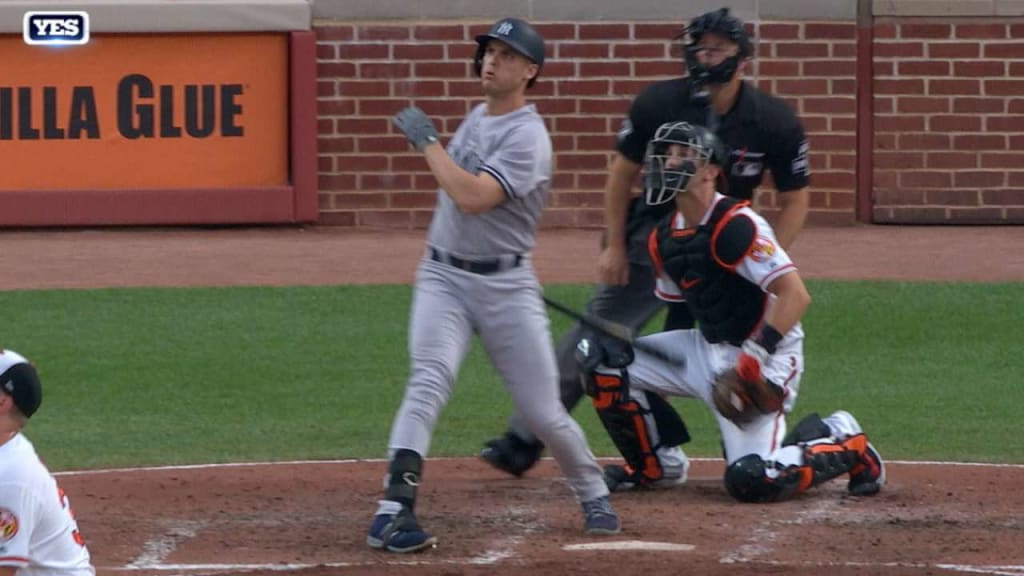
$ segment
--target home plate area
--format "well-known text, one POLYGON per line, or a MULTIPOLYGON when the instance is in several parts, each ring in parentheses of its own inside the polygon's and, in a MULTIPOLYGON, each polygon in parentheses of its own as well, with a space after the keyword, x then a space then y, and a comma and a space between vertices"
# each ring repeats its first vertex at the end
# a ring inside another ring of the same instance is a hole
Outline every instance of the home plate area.
POLYGON ((889 483, 876 498, 847 496, 844 481, 834 481, 790 502, 760 505, 733 502, 721 486, 722 461, 711 459, 694 461, 689 483, 673 489, 614 494, 613 503, 623 522, 623 533, 613 537, 591 537, 582 533, 582 515, 553 461, 546 459, 523 478, 507 477, 475 459, 438 459, 428 459, 416 512, 423 526, 440 540, 436 548, 419 554, 399 555, 370 550, 364 536, 380 495, 384 461, 295 462, 115 470, 60 473, 57 478, 70 495, 99 574, 170 575, 278 574, 455 575, 677 574, 728 575, 754 573, 843 576, 857 574, 927 575, 964 573, 1024 576, 1024 466, 889 462, 889 483))

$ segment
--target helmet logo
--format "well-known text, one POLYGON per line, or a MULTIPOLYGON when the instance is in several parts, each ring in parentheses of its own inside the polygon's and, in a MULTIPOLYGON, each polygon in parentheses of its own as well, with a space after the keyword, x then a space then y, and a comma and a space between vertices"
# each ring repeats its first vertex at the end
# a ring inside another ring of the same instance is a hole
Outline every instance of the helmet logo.
POLYGON ((512 23, 506 21, 501 23, 497 28, 495 32, 500 35, 507 36, 511 33, 514 27, 512 23))

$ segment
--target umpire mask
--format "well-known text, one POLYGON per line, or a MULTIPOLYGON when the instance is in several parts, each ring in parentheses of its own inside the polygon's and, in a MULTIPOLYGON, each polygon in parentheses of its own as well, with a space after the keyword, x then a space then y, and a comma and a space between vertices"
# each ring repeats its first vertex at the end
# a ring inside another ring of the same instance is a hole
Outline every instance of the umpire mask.
POLYGON ((685 39, 684 54, 686 66, 694 87, 694 93, 701 93, 708 84, 724 84, 731 80, 738 70, 740 61, 751 56, 753 51, 752 45, 741 21, 730 14, 727 7, 703 14, 693 19, 683 33, 685 39), (699 43, 704 34, 715 34, 734 42, 738 47, 737 53, 716 64, 708 66, 700 62, 697 55, 704 49, 699 43))

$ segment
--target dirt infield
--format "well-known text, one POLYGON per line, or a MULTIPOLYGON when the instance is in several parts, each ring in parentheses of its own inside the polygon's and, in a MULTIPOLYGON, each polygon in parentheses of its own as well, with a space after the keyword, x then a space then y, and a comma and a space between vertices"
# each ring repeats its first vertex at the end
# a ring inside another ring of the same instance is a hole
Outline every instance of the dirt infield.
MULTIPOLYGON (((908 575, 967 573, 1024 576, 1024 466, 945 466, 896 462, 889 466, 890 485, 875 498, 850 498, 839 481, 792 501, 768 506, 739 505, 729 499, 720 485, 721 461, 697 461, 686 485, 669 491, 615 495, 615 504, 624 522, 624 533, 615 538, 589 538, 582 535, 580 514, 550 459, 521 480, 505 477, 472 459, 428 459, 418 516, 442 540, 438 549, 410 557, 373 552, 363 544, 385 466, 382 462, 308 463, 98 472, 60 475, 60 482, 70 494, 100 574, 172 574, 419 575, 689 574, 908 575), (608 550, 613 542, 622 547, 675 545, 672 551, 608 550), (605 543, 597 550, 572 550, 572 546, 605 543)), ((423 231, 357 231, 317 227, 295 228, 33 231, 0 233, 7 273, 0 276, 0 290, 132 286, 296 285, 410 282, 423 246, 423 231)), ((807 229, 792 253, 806 277, 924 280, 1024 281, 1024 227, 867 227, 807 229)), ((533 261, 544 282, 592 282, 598 239, 596 231, 544 230, 533 261)))

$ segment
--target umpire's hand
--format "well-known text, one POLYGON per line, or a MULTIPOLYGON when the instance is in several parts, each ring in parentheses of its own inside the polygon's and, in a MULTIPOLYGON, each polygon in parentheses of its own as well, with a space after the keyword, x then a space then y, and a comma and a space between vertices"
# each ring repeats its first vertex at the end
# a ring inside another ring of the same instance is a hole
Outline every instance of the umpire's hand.
POLYGON ((437 132, 432 122, 422 110, 414 106, 409 106, 392 117, 392 124, 405 135, 417 151, 421 151, 428 145, 439 141, 437 132))

